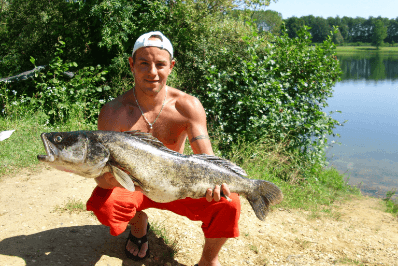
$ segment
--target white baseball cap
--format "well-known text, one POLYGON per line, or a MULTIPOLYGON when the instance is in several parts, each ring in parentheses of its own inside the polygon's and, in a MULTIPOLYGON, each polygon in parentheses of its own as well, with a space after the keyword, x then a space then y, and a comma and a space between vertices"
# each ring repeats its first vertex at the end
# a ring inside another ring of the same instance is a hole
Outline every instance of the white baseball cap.
POLYGON ((134 56, 135 51, 143 47, 158 47, 167 50, 170 54, 172 59, 173 57, 173 48, 171 43, 168 38, 163 35, 160 31, 152 31, 154 32, 149 32, 142 35, 135 42, 132 54, 134 56), (148 40, 154 36, 159 36, 161 39, 152 40, 148 40))

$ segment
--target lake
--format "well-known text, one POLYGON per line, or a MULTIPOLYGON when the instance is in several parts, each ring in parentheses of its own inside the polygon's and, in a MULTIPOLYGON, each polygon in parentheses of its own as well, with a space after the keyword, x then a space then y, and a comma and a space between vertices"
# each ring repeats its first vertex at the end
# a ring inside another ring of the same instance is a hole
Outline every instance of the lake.
POLYGON ((349 177, 349 184, 359 186, 364 194, 380 197, 384 197, 387 191, 398 189, 398 56, 388 56, 376 54, 363 53, 350 56, 338 56, 343 71, 342 80, 334 86, 334 97, 328 100, 329 106, 324 111, 341 110, 342 114, 336 113, 331 116, 341 122, 348 120, 343 127, 337 127, 334 133, 339 133, 342 137, 329 139, 341 143, 341 145, 333 144, 327 150, 327 157, 330 164, 349 177))

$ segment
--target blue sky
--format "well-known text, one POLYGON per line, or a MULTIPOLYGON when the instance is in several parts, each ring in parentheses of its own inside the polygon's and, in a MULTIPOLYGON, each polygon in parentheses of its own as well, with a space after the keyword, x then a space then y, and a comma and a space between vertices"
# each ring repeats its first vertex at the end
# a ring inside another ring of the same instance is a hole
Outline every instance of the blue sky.
POLYGON ((310 15, 319 16, 324 18, 337 16, 341 17, 345 16, 354 18, 357 17, 369 18, 370 16, 377 17, 379 16, 394 19, 398 17, 398 0, 278 0, 276 3, 272 0, 271 4, 266 9, 277 11, 282 14, 283 19, 285 19, 294 16, 298 17, 310 15))

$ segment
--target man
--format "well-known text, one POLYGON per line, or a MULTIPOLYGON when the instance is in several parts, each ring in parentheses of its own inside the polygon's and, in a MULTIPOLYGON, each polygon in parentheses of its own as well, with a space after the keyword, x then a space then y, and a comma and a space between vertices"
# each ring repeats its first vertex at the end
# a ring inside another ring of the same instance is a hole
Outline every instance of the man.
MULTIPOLYGON (((98 130, 123 131, 137 130, 150 133, 157 138, 168 148, 178 152, 183 153, 185 141, 188 136, 193 151, 197 154, 203 153, 214 155, 208 136, 205 111, 198 99, 172 87, 166 85, 167 79, 175 64, 173 57, 173 49, 169 40, 160 32, 150 32, 139 37, 135 43, 132 55, 129 59, 130 67, 135 79, 135 87, 105 105, 101 110, 98 121, 98 130)), ((135 260, 146 258, 149 254, 149 247, 146 237, 149 228, 148 217, 142 210, 149 208, 156 208, 168 210, 187 217, 192 220, 201 220, 206 242, 198 266, 220 265, 218 255, 221 248, 228 238, 239 236, 238 223, 240 212, 240 203, 238 195, 230 192, 226 184, 221 185, 223 192, 233 200, 230 202, 220 196, 220 187, 211 188, 207 190, 205 198, 197 199, 188 198, 168 203, 158 203, 154 202, 141 193, 141 189, 136 186, 136 191, 131 192, 123 188, 111 173, 107 173, 95 179, 98 184, 87 204, 87 209, 93 211, 101 223, 110 227, 111 234, 117 235, 123 232, 129 223, 131 227, 131 231, 125 247, 126 256, 135 260)))

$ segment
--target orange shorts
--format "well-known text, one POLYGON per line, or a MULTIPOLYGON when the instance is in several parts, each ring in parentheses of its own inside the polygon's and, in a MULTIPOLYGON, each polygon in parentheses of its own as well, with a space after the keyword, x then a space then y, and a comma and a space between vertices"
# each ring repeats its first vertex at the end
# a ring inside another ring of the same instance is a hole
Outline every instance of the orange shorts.
POLYGON ((202 221, 202 229, 206 238, 233 238, 239 236, 238 222, 240 215, 240 202, 238 194, 232 192, 231 197, 232 203, 223 198, 218 202, 213 201, 209 202, 204 198, 196 199, 188 198, 166 203, 158 203, 153 201, 140 192, 131 192, 125 189, 120 188, 108 189, 103 189, 97 186, 94 190, 90 198, 87 203, 87 210, 94 212, 100 222, 104 225, 110 227, 110 233, 115 236, 124 232, 130 220, 133 218, 137 211, 141 211, 150 208, 154 208, 171 211, 175 213, 186 217, 194 221, 202 221))

